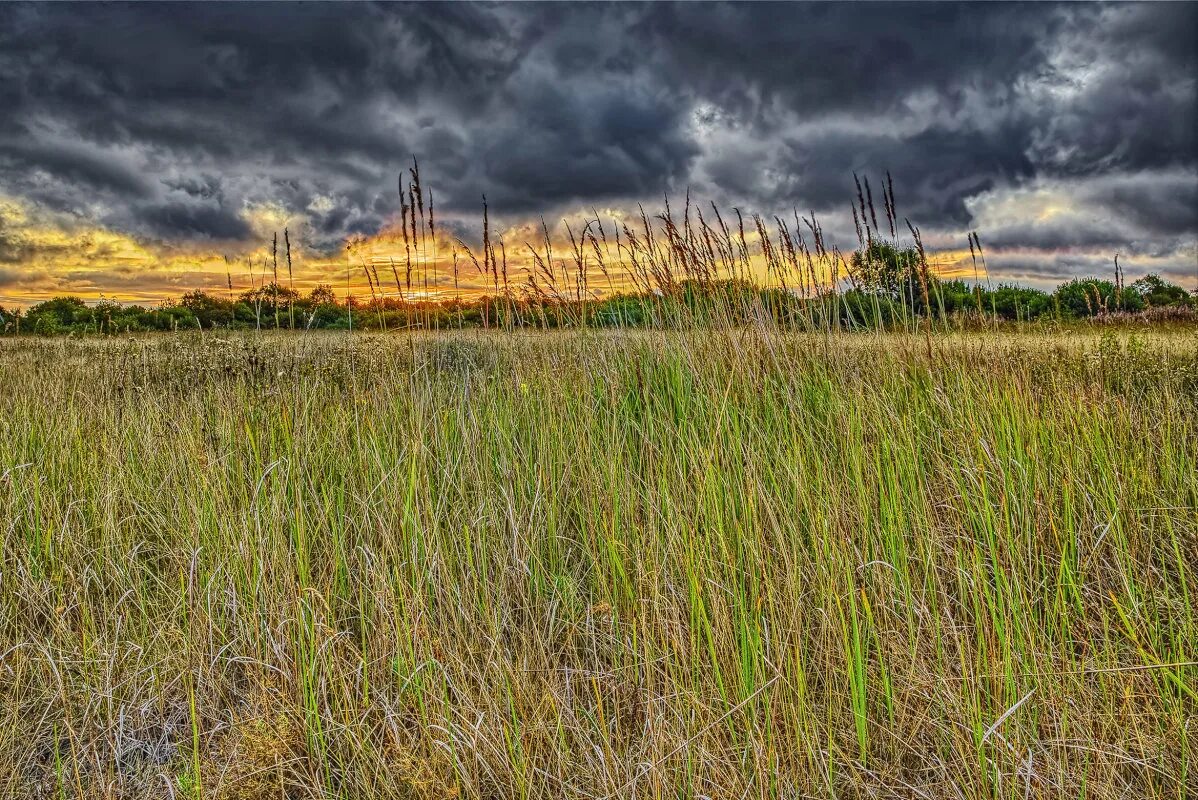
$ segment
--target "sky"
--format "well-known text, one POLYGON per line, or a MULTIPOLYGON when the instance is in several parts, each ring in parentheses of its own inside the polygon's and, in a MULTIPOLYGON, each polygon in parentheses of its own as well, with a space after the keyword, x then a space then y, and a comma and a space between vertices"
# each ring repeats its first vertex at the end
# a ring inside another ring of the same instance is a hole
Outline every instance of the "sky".
POLYGON ((386 255, 399 212, 397 178, 417 157, 446 238, 478 243, 484 194, 495 232, 517 245, 545 221, 558 238, 564 220, 623 217, 685 196, 767 215, 815 212, 832 244, 853 248, 853 176, 893 177, 899 215, 910 218, 950 272, 974 229, 985 246, 991 279, 1044 287, 1072 277, 1110 274, 1115 253, 1130 279, 1152 271, 1192 289, 1198 285, 1198 5, 818 4, 395 4, 18 4, 0 4, 0 301, 21 306, 60 293, 149 303, 193 289, 247 288, 275 232, 290 230, 299 285, 353 281, 345 244, 353 238, 386 255))

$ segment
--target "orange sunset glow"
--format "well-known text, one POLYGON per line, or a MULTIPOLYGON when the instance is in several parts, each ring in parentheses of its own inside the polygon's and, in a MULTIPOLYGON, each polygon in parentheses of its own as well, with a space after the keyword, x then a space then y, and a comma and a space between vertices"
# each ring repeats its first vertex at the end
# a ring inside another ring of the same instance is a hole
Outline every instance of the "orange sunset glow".
MULTIPOLYGON (((613 241, 619 224, 639 232, 642 211, 656 227, 665 213, 718 227, 714 209, 749 220, 743 259, 754 282, 780 284, 753 218, 774 237, 782 220, 794 237, 811 232, 799 218, 819 219, 824 246, 846 260, 863 245, 862 223, 902 247, 913 246, 907 222, 919 228, 932 269, 945 280, 975 281, 975 260, 966 244, 977 233, 986 261, 976 280, 1048 290, 1068 280, 1112 277, 1116 254, 1129 278, 1152 274, 1180 286, 1198 286, 1198 173, 1192 49, 1163 35, 1134 48, 1091 53, 1078 43, 1099 30, 1128 42, 1156 29, 1125 7, 1051 7, 1039 12, 1060 36, 992 9, 982 13, 1011 39, 1002 59, 956 7, 867 27, 859 35, 880 37, 877 56, 847 36, 843 7, 828 6, 818 23, 796 10, 720 7, 707 15, 675 5, 628 10, 629 18, 587 7, 554 33, 532 9, 463 7, 460 14, 358 8, 342 17, 330 7, 292 8, 267 47, 251 48, 241 37, 259 8, 210 14, 197 5, 181 12, 187 24, 156 13, 82 11, 74 18, 14 5, 0 34, 0 63, 9 93, 0 139, 0 305, 20 310, 59 295, 158 306, 196 290, 236 296, 273 281, 288 233, 292 265, 280 282, 302 293, 327 284, 339 297, 470 298, 499 292, 497 275, 480 270, 484 232, 508 267, 507 291, 531 289, 540 268, 569 282, 582 256, 592 297, 636 289, 628 254, 613 241), (580 237, 589 222, 607 226, 601 253, 573 254, 570 233, 580 237), (773 32, 751 51, 724 40, 725 30, 773 32), (552 263, 536 266, 547 228, 552 263), (586 71, 565 56, 573 51, 599 66, 586 71), (892 193, 895 231, 881 216, 892 193), (933 31, 943 52, 922 45, 933 31), (401 225, 421 243, 404 245, 401 225), (403 211, 411 202, 420 230, 403 211), (314 31, 337 31, 317 43, 314 31)), ((836 269, 820 263, 814 280, 831 287, 836 269)))

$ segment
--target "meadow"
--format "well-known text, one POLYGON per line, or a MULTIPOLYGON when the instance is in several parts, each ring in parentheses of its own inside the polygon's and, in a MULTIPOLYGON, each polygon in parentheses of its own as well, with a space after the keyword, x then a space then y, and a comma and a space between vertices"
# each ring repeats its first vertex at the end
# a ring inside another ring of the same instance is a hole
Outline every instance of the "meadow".
POLYGON ((265 333, 0 340, 0 796, 46 798, 1164 797, 1193 797, 1198 696, 1198 342, 1191 332, 842 333, 806 334, 753 325, 653 331, 472 331, 375 335, 265 333))

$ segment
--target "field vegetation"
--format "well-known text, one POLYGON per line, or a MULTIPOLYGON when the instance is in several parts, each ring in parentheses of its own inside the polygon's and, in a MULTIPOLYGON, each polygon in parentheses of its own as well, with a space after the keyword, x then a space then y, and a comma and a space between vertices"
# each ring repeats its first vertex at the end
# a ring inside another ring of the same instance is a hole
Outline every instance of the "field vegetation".
POLYGON ((929 316, 940 329, 959 331, 1032 323, 1043 327, 1089 323, 1123 326, 1196 325, 1198 308, 1189 292, 1150 273, 1120 292, 1113 281, 1096 278, 1070 280, 1051 292, 1006 283, 991 289, 930 276, 930 314, 919 297, 898 291, 854 288, 830 291, 818 299, 807 298, 781 287, 768 287, 748 280, 682 281, 667 293, 620 292, 582 302, 570 299, 508 295, 422 300, 403 299, 401 293, 362 301, 352 296, 340 299, 326 283, 305 294, 272 283, 230 299, 199 289, 152 308, 106 300, 89 304, 77 296, 60 296, 22 309, 0 310, 0 335, 110 335, 187 330, 254 331, 282 329, 378 331, 416 329, 447 330, 469 328, 629 328, 660 327, 682 318, 714 315, 743 322, 765 315, 780 325, 799 325, 807 329, 829 326, 842 330, 901 329, 929 316))
POLYGON ((1051 293, 990 283, 979 237, 969 234, 973 281, 938 276, 917 228, 899 219, 887 180, 880 225, 867 181, 852 209, 860 242, 851 254, 826 245, 818 220, 732 216, 691 206, 619 224, 593 219, 556 248, 547 229, 518 269, 484 217, 481 243, 451 242, 452 292, 430 300, 429 285, 445 284, 444 239, 414 167, 401 195, 402 262, 348 252, 369 292, 339 297, 325 285, 304 296, 294 290, 288 232, 240 295, 196 291, 154 310, 61 297, 4 317, 0 348, 0 796, 44 798, 869 798, 1194 797, 1198 690, 1198 356, 1193 297, 1156 277, 1072 280, 1051 293), (459 293, 464 270, 483 293, 459 293))
POLYGON ((731 325, 765 321, 793 330, 911 330, 918 327, 961 331, 1032 322, 1050 325, 1082 321, 1195 325, 1198 305, 1187 290, 1150 273, 1129 284, 1116 254, 1110 276, 1068 280, 1050 293, 1025 286, 991 283, 981 240, 975 231, 967 234, 972 280, 941 276, 926 251, 919 229, 899 216, 889 175, 883 183, 881 223, 867 178, 852 207, 857 243, 850 254, 827 242, 816 214, 788 219, 723 211, 712 201, 707 213, 687 195, 681 213, 671 209, 668 197, 661 212, 652 216, 642 209, 637 219, 589 217, 577 233, 565 222, 566 243, 542 224, 540 240, 510 254, 502 236, 494 237, 484 197, 481 237, 473 246, 437 227, 431 192, 422 186, 415 161, 405 193, 401 174, 399 230, 387 233, 401 257, 378 255, 359 239, 346 243, 346 275, 331 275, 306 294, 296 291, 289 231, 271 241, 268 256, 246 262, 249 288, 235 292, 232 265, 227 258, 226 292, 195 290, 152 308, 106 300, 90 304, 71 296, 56 297, 23 309, 0 309, 0 334, 78 335, 190 330, 435 330, 469 328, 659 328, 714 321, 731 325), (345 293, 339 298, 332 285, 344 279, 345 293))
POLYGON ((1198 347, 1191 331, 933 331, 916 324, 889 334, 782 325, 769 315, 644 329, 544 331, 529 328, 380 334, 191 332, 152 337, 4 338, 0 352, 0 796, 51 798, 659 798, 673 797, 1184 798, 1195 796, 1198 680, 1198 347))

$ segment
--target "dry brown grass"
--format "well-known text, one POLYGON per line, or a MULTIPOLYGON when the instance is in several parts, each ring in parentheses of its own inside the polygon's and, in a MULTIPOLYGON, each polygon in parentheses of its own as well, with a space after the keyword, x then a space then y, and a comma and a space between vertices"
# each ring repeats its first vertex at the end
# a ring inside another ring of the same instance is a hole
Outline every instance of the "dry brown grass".
POLYGON ((930 361, 923 336, 794 335, 753 327, 723 331, 195 338, 0 342, 0 605, 0 795, 18 797, 358 798, 959 797, 1192 797, 1198 565, 1198 349, 1189 335, 934 335, 930 361))

